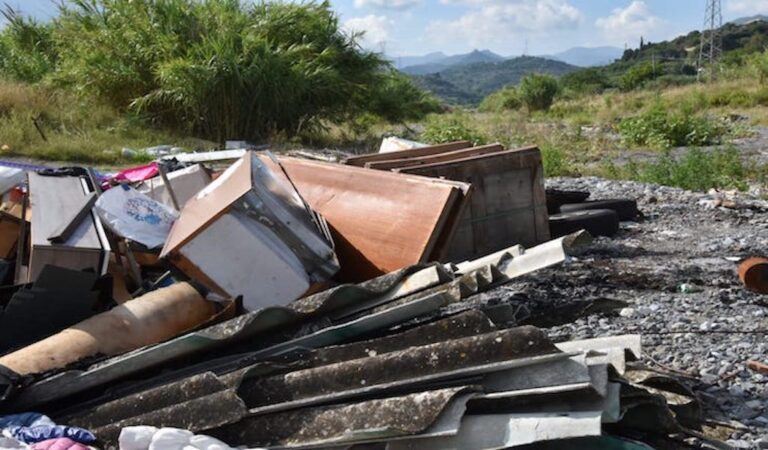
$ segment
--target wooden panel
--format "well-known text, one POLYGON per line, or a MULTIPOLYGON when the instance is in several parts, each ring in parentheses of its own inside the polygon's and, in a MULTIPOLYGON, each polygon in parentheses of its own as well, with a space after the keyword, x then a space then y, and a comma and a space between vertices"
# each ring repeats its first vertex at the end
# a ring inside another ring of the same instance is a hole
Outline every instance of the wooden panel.
POLYGON ((414 149, 394 152, 380 153, 376 153, 351 157, 345 161, 346 164, 360 167, 364 167, 368 163, 396 159, 401 159, 431 155, 457 150, 472 147, 471 141, 457 141, 453 142, 414 149))
POLYGON ((393 170, 398 171, 402 168, 441 162, 446 162, 467 157, 499 152, 505 150, 501 144, 492 144, 483 146, 473 147, 432 155, 401 159, 394 159, 376 162, 366 163, 366 167, 381 170, 393 170))
MULTIPOLYGON (((446 226, 451 227, 450 215, 462 195, 459 185, 468 191, 468 186, 444 181, 349 166, 286 157, 280 159, 287 173, 309 205, 325 217, 331 229, 341 267, 339 278, 344 281, 357 282, 428 260, 446 226)), ((272 164, 267 158, 261 158, 268 164, 272 164)))
MULTIPOLYGON (((34 215, 31 226, 31 241, 33 246, 40 245, 46 246, 50 245, 48 238, 60 225, 66 219, 71 216, 71 210, 79 205, 86 194, 78 177, 56 177, 42 176, 35 173, 29 173, 30 193, 30 205, 34 215)), ((101 243, 92 220, 83 220, 63 246, 79 248, 101 249, 101 243)))
POLYGON ((71 214, 71 210, 78 207, 86 195, 82 180, 78 177, 48 177, 29 172, 30 208, 34 211, 30 229, 31 248, 28 281, 34 281, 45 265, 49 264, 76 270, 91 269, 100 274, 106 270, 107 253, 109 248, 97 217, 92 212, 77 226, 65 242, 58 244, 52 244, 47 239, 71 214))
POLYGON ((0 212, 0 258, 7 259, 13 258, 15 254, 17 242, 19 238, 21 224, 21 220, 9 214, 0 212))
POLYGON ((515 244, 530 246, 550 240, 540 152, 534 147, 469 157, 452 161, 404 168, 401 172, 443 178, 471 183, 473 188, 469 207, 464 213, 446 256, 446 260, 459 261, 479 257, 515 244))

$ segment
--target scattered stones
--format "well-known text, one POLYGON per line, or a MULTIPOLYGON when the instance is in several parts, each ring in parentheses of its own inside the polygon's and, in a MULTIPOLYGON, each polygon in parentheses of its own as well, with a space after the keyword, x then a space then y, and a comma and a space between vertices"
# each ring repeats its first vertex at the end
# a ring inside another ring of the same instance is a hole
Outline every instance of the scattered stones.
POLYGON ((643 346, 647 356, 644 362, 650 366, 659 363, 674 370, 699 377, 689 385, 699 394, 707 419, 738 424, 741 429, 728 443, 735 448, 767 448, 768 426, 768 376, 745 369, 748 360, 768 361, 768 297, 745 290, 737 276, 738 264, 749 256, 768 255, 768 202, 745 194, 697 193, 674 188, 624 181, 612 181, 595 178, 556 178, 547 180, 550 188, 591 191, 591 199, 628 197, 637 199, 645 218, 637 224, 623 224, 619 234, 611 239, 597 238, 588 252, 566 265, 538 272, 488 294, 494 301, 526 305, 528 313, 520 322, 548 327, 551 336, 558 340, 588 338, 602 335, 636 333, 643 335, 643 346), (590 313, 588 308, 574 308, 575 302, 589 303, 598 299, 609 299, 626 304, 618 309, 590 313), (571 312, 559 319, 551 310, 571 312), (709 200, 720 199, 720 205, 712 207, 709 200), (573 314, 585 312, 577 320, 573 314))

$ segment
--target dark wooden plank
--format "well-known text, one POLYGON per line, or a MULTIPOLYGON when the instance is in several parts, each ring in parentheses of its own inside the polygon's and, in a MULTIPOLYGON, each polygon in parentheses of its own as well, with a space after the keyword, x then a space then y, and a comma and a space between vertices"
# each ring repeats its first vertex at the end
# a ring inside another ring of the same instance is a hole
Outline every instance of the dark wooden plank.
POLYGON ((472 147, 471 141, 457 141, 452 143, 439 144, 415 149, 383 153, 376 153, 351 157, 346 160, 344 164, 362 167, 367 163, 395 159, 400 159, 423 156, 435 154, 472 147))
POLYGON ((449 161, 458 159, 503 151, 504 147, 497 143, 488 145, 473 147, 431 155, 402 159, 394 159, 382 161, 366 163, 366 167, 379 170, 389 170, 449 161))
POLYGON ((96 201, 97 197, 96 192, 92 192, 82 199, 82 203, 78 206, 73 208, 70 212, 70 216, 65 218, 57 228, 49 235, 48 240, 53 243, 64 243, 71 237, 73 233, 83 220, 90 216, 91 210, 96 201))
POLYGON ((55 244, 48 241, 48 237, 52 235, 60 225, 71 217, 71 212, 79 207, 82 201, 87 195, 81 178, 68 176, 60 177, 43 176, 36 173, 29 173, 29 204, 32 211, 30 234, 31 247, 28 274, 28 281, 34 281, 46 263, 76 270, 91 269, 100 274, 103 268, 102 259, 109 248, 98 227, 93 213, 75 227, 69 238, 63 243, 55 244))
POLYGON ((530 246, 549 240, 549 232, 540 151, 536 148, 527 148, 473 156, 456 160, 404 168, 400 172, 472 183, 473 190, 469 207, 465 210, 445 259, 451 261, 459 261, 481 256, 515 244, 530 246))

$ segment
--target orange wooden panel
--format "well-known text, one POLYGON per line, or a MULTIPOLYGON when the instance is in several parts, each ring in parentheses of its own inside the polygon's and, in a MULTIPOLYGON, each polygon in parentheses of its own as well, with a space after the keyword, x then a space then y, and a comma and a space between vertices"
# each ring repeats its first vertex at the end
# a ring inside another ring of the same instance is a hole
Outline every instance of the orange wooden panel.
MULTIPOLYGON (((465 185, 422 177, 281 156, 280 161, 299 192, 311 207, 325 217, 332 232, 341 269, 338 277, 344 282, 358 282, 414 264, 428 260, 457 202, 470 187, 465 185)), ((281 172, 269 158, 262 157, 262 161, 271 166, 277 174, 281 172)))

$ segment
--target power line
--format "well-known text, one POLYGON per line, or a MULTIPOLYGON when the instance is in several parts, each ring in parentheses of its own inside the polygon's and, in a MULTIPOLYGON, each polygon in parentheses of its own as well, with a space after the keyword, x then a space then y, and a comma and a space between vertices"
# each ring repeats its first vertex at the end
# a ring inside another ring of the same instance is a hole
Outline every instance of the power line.
POLYGON ((715 70, 722 54, 722 39, 721 28, 723 24, 721 4, 721 0, 707 0, 704 25, 701 34, 701 39, 698 63, 698 68, 699 78, 705 65, 709 65, 709 72, 710 80, 714 78, 715 70))

